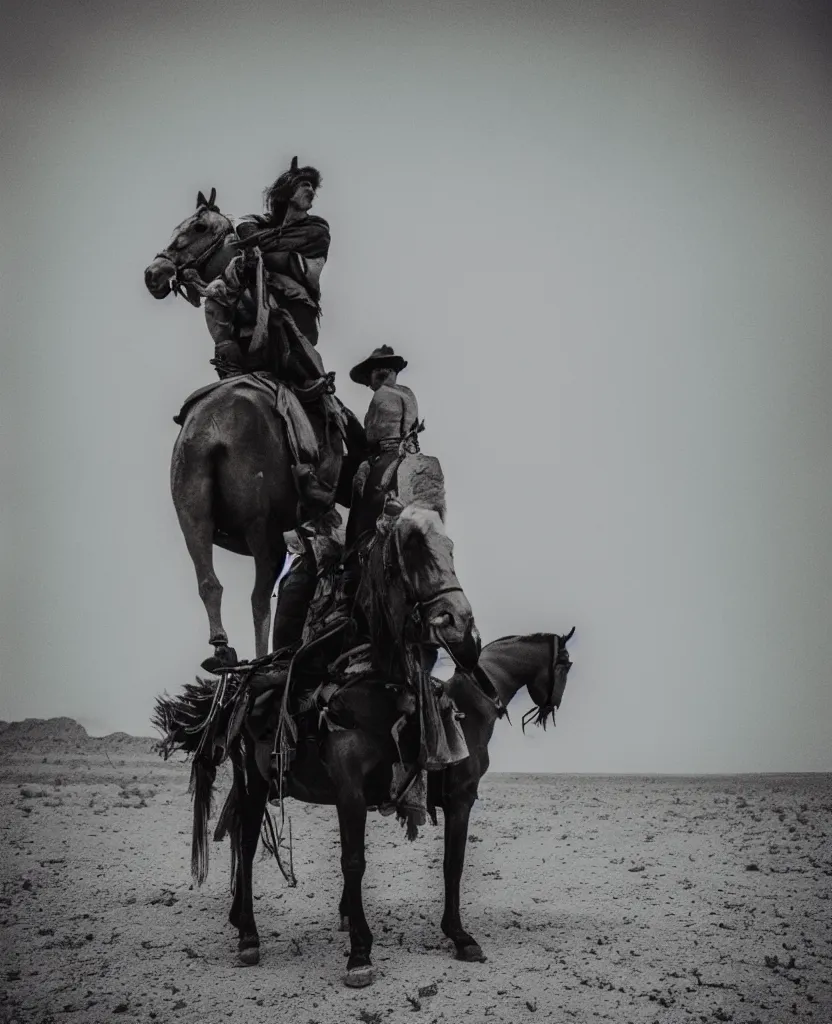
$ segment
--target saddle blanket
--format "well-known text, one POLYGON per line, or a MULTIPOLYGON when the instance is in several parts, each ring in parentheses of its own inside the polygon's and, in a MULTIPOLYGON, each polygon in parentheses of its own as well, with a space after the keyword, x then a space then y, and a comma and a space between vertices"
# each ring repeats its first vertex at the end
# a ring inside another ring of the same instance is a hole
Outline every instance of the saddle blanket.
POLYGON ((205 396, 218 391, 256 390, 272 398, 274 412, 282 418, 286 425, 291 449, 295 462, 315 462, 318 458, 318 443, 313 429, 300 401, 289 387, 265 372, 254 372, 229 377, 209 383, 193 392, 184 402, 179 413, 172 418, 177 425, 183 426, 188 414, 205 396))

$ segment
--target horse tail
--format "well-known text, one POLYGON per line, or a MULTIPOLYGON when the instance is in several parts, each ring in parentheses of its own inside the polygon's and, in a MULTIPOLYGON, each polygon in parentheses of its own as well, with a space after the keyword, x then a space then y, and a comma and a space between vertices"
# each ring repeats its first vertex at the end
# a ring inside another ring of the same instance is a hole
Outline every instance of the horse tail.
POLYGON ((230 752, 233 771, 232 785, 220 812, 213 837, 215 842, 222 841, 228 834, 230 842, 230 888, 232 897, 236 895, 237 883, 237 870, 242 854, 242 812, 247 794, 246 774, 242 754, 242 744, 238 738, 230 752))
POLYGON ((216 777, 216 766, 213 761, 212 754, 209 749, 196 755, 192 764, 189 792, 193 798, 193 816, 191 858, 191 872, 197 886, 201 886, 207 876, 209 866, 208 823, 212 807, 214 782, 216 777))
POLYGON ((200 747, 203 731, 201 727, 209 717, 214 700, 215 684, 210 681, 197 677, 194 683, 185 684, 180 695, 173 697, 166 695, 157 697, 151 722, 164 736, 159 745, 160 751, 166 759, 176 750, 181 750, 188 754, 195 754, 200 747))
POLYGON ((191 864, 192 876, 199 887, 207 876, 209 867, 208 822, 211 814, 217 767, 238 741, 240 716, 232 714, 245 702, 247 692, 237 679, 225 677, 217 683, 197 678, 194 684, 186 684, 178 697, 157 697, 152 722, 164 735, 159 748, 166 758, 176 749, 193 755, 189 788, 193 801, 191 864), (238 728, 232 733, 230 726, 238 728))

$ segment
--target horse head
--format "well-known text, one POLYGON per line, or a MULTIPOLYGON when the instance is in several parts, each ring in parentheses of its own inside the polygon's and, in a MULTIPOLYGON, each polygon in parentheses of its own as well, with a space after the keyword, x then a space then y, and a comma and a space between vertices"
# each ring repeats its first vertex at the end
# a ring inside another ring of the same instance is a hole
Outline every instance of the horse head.
POLYGON ((453 558, 453 544, 446 531, 439 511, 414 504, 404 507, 398 502, 388 501, 378 523, 376 539, 369 553, 367 564, 370 593, 370 622, 385 621, 392 641, 397 638, 428 648, 443 647, 461 668, 469 672, 478 662, 481 646, 471 607, 455 573, 453 558))
POLYGON ((555 712, 560 706, 565 689, 568 674, 572 664, 566 644, 576 632, 574 627, 564 636, 553 634, 536 634, 528 639, 545 640, 549 645, 548 655, 543 666, 531 675, 527 682, 527 688, 535 706, 524 714, 522 721, 523 732, 527 724, 542 725, 545 730, 549 717, 555 722, 555 712))
POLYGON ((200 190, 197 197, 196 211, 176 227, 169 245, 156 256, 144 273, 145 285, 152 296, 157 299, 165 298, 174 288, 194 305, 199 306, 199 294, 188 281, 189 273, 198 275, 208 261, 222 246, 225 239, 234 229, 231 220, 221 212, 216 204, 216 189, 212 189, 208 200, 200 190))

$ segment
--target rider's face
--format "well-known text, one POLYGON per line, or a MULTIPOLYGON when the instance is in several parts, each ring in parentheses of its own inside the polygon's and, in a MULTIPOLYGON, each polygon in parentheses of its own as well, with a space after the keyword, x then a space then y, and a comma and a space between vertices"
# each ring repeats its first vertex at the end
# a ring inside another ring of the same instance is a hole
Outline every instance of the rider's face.
POLYGON ((395 384, 397 375, 394 370, 387 368, 373 369, 370 375, 370 386, 373 391, 377 390, 382 386, 395 384))
POLYGON ((315 197, 315 191, 312 185, 307 181, 301 181, 296 188, 290 201, 292 205, 301 210, 306 211, 311 207, 315 197))

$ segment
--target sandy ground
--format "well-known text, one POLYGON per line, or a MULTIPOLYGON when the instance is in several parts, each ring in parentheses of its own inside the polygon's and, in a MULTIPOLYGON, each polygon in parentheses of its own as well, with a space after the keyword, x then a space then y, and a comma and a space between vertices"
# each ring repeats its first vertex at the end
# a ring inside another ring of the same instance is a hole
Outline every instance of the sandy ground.
POLYGON ((661 778, 546 776, 486 776, 473 817, 463 892, 463 921, 489 956, 486 964, 459 964, 438 928, 442 909, 442 829, 427 826, 411 845, 393 820, 370 815, 365 900, 379 978, 371 989, 353 991, 341 985, 348 937, 338 931, 339 853, 334 810, 290 803, 298 888, 288 888, 272 860, 255 862, 255 880, 263 959, 255 969, 235 966, 236 933, 228 924, 228 844, 213 844, 210 878, 200 890, 192 889, 189 868, 190 809, 186 768, 180 760, 166 764, 150 753, 150 742, 119 736, 98 740, 28 736, 10 743, 6 732, 0 757, 2 836, 2 1020, 23 1022, 136 1020, 282 1022, 305 1024, 480 1021, 751 1022, 832 1021, 832 776, 661 778))

